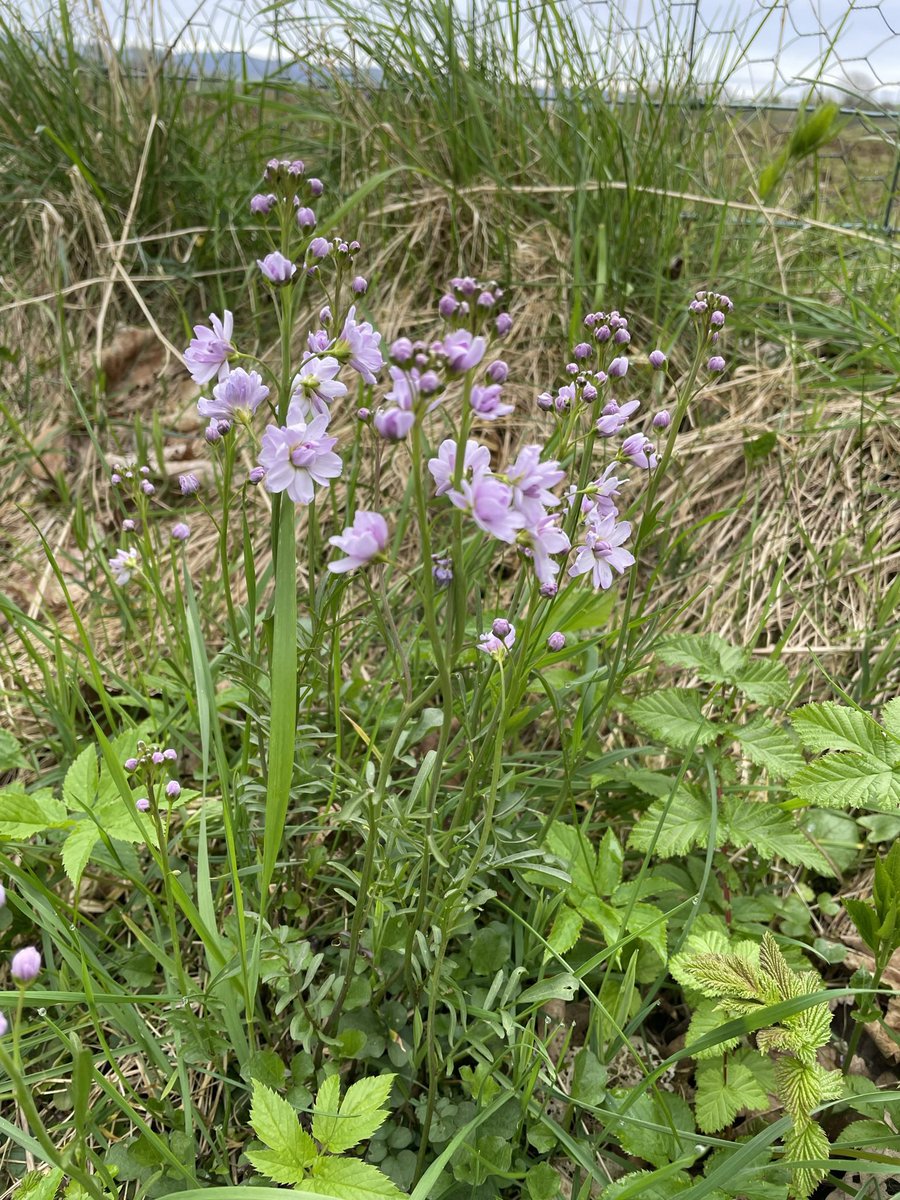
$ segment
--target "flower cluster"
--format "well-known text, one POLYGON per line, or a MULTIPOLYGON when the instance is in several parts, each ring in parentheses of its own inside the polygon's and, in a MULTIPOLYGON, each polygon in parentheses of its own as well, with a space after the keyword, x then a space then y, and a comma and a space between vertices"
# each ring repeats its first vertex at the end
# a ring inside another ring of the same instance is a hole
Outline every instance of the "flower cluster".
POLYGON ((151 796, 155 796, 156 788, 161 787, 170 803, 181 795, 181 785, 176 779, 168 778, 168 764, 176 762, 179 755, 174 748, 161 746, 157 744, 147 744, 142 740, 137 743, 137 754, 125 760, 124 768, 132 777, 133 783, 146 785, 151 795, 138 797, 136 807, 139 812, 147 812, 152 808, 151 796))
MULTIPOLYGON (((700 328, 701 336, 705 337, 711 348, 715 348, 719 342, 721 334, 725 327, 727 316, 733 311, 734 305, 730 298, 725 294, 702 290, 697 292, 687 308, 700 328)), ((712 373, 721 373, 726 367, 725 359, 718 353, 713 353, 707 360, 706 367, 712 373)))

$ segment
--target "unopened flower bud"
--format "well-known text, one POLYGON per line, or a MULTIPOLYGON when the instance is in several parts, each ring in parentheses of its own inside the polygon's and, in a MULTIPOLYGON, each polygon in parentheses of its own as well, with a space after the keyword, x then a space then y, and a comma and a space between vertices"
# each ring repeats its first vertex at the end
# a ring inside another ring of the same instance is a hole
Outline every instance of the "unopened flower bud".
POLYGON ((628 366, 628 359, 625 357, 616 357, 610 363, 608 369, 609 376, 615 378, 622 378, 627 374, 628 366))
POLYGON ((715 327, 720 327, 724 325, 725 321, 725 314, 719 310, 714 310, 710 317, 710 324, 715 327))
POLYGON ((148 797, 141 797, 135 802, 135 806, 138 812, 148 812, 151 806, 148 797))
POLYGON ((477 302, 477 307, 490 308, 495 304, 495 299, 492 293, 484 290, 478 297, 477 302))
POLYGON ((164 756, 162 752, 157 750, 151 754, 151 760, 153 764, 158 765, 162 765, 165 760, 164 756))
POLYGON ((552 599, 558 594, 558 585, 554 582, 549 582, 542 585, 539 590, 540 595, 545 598, 552 599))
POLYGON ((507 363, 502 360, 496 360, 488 366, 486 373, 491 382, 498 384, 502 384, 506 382, 509 374, 509 369, 507 363))
POLYGON ((190 535, 190 529, 188 525, 182 522, 178 522, 172 527, 171 534, 172 538, 177 541, 186 541, 190 535))
POLYGON ((600 326, 595 328, 595 338, 597 341, 602 343, 607 341, 611 336, 611 329, 606 323, 600 326))
POLYGON ((149 480, 143 479, 140 485, 140 490, 149 497, 154 495, 156 489, 152 483, 149 480))
POLYGON ((713 355, 708 361, 707 368, 710 372, 718 373, 719 372, 724 371, 726 365, 724 358, 718 355, 713 355))
POLYGON ((671 417, 668 411, 664 409, 654 415, 652 422, 653 427, 661 429, 668 428, 671 422, 671 417))
POLYGON ((651 366, 655 369, 662 369, 666 364, 666 356, 661 350, 655 349, 648 355, 648 360, 651 366))
POLYGON ((590 344, 582 342, 575 345, 573 353, 576 359, 584 359, 588 358, 592 355, 593 350, 590 344))
POLYGON ((265 468, 258 466, 253 468, 252 468, 248 475, 248 482, 252 485, 257 485, 263 481, 266 473, 265 468))
POLYGON ((325 258, 331 251, 331 244, 323 237, 316 237, 310 242, 309 251, 315 258, 325 258))
POLYGON ((315 228, 317 221, 315 213, 312 209, 306 206, 302 206, 297 209, 296 216, 296 220, 299 228, 303 230, 311 229, 315 228))
POLYGON ((122 523, 122 528, 123 532, 134 532, 136 528, 136 522, 132 519, 125 519, 122 523))
POLYGON ((554 398, 550 393, 544 392, 539 395, 536 402, 538 407, 543 411, 551 411, 554 406, 554 398))
POLYGON ((192 473, 179 475, 178 481, 181 494, 186 496, 195 494, 200 489, 200 483, 198 477, 192 473))
POLYGON ((13 954, 10 964, 10 974, 17 983, 27 984, 36 979, 41 969, 41 955, 35 947, 26 947, 13 954))
POLYGON ((318 197, 322 195, 324 191, 324 184, 318 178, 312 177, 307 182, 311 195, 314 197, 318 197))
POLYGON ((124 769, 128 772, 132 772, 136 770, 139 764, 138 758, 132 757, 126 759, 124 763, 124 769))
POLYGON ((357 295, 365 294, 368 288, 368 282, 363 276, 356 276, 351 283, 351 290, 357 295))
POLYGON ((371 415, 371 410, 366 407, 360 407, 357 411, 357 418, 362 422, 368 421, 371 415))
POLYGON ((503 638, 508 635, 512 627, 510 622, 504 618, 498 618, 493 621, 492 628, 493 635, 499 638, 503 638))
POLYGON ((449 294, 445 294, 440 299, 438 305, 438 311, 441 316, 445 318, 449 318, 457 311, 459 304, 455 297, 449 294))
POLYGON ((178 756, 177 751, 173 748, 168 748, 163 751, 164 760, 169 761, 176 761, 178 756))
POLYGON ((549 635, 547 642, 548 649, 552 652, 558 652, 565 648, 566 642, 565 636, 562 632, 556 631, 549 635))
POLYGON ((414 352, 414 347, 412 341, 406 337, 400 337, 391 344, 389 351, 389 356, 394 363, 401 365, 408 363, 412 359, 414 352))
POLYGON ((495 326, 498 336, 503 337, 507 335, 512 328, 513 322, 509 313, 503 312, 498 315, 495 322, 495 326))
POLYGON ((171 799, 175 799, 179 797, 181 793, 181 787, 178 781, 172 780, 166 784, 165 792, 167 797, 171 799))

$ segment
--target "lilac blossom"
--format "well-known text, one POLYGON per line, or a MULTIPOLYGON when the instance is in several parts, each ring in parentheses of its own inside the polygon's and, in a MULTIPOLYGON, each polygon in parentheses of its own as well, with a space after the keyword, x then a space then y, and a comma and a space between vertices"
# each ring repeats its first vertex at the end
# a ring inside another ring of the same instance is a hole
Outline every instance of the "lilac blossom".
POLYGON ((390 441, 401 441, 407 436, 415 423, 415 415, 413 411, 394 406, 387 409, 379 409, 375 414, 373 421, 376 430, 383 439, 390 441))
POLYGON ((345 573, 366 565, 385 551, 390 536, 385 518, 378 513, 359 509, 355 514, 352 524, 339 535, 335 535, 329 538, 329 544, 344 552, 346 557, 328 564, 328 570, 336 574, 345 573))
MULTIPOLYGON (((507 628, 507 632, 501 636, 494 629, 480 635, 477 648, 498 660, 503 659, 515 643, 516 635, 514 626, 508 622, 504 622, 507 628)), ((494 621, 494 628, 499 623, 494 621)))
POLYGON ((109 566, 118 585, 127 584, 139 567, 138 552, 136 548, 120 548, 116 553, 113 558, 109 559, 109 566))
POLYGON ((296 212, 296 219, 298 226, 301 230, 308 230, 314 228, 317 222, 316 216, 313 210, 306 206, 300 206, 296 212))
POLYGON ((454 372, 463 373, 478 365, 482 359, 486 350, 486 340, 480 336, 475 336, 465 329, 459 329, 447 335, 443 342, 443 350, 446 355, 448 367, 454 372))
POLYGON ((509 374, 509 369, 507 363, 502 360, 496 360, 487 367, 486 374, 492 383, 499 384, 505 383, 509 374))
POLYGON ((498 336, 503 337, 509 333, 512 327, 513 322, 509 313, 503 312, 498 315, 495 322, 495 328, 498 336))
MULTIPOLYGON (((444 495, 453 485, 456 466, 457 445, 454 440, 447 438, 440 444, 437 456, 428 460, 428 468, 435 482, 435 495, 444 495)), ((490 470, 490 450, 473 439, 469 439, 466 443, 463 460, 463 480, 469 473, 480 474, 490 470)))
POLYGON ((331 346, 331 338, 326 329, 323 328, 315 331, 310 331, 307 336, 307 344, 309 352, 314 355, 320 355, 325 353, 331 346))
POLYGON ((314 499, 315 485, 326 486, 329 480, 339 477, 342 470, 342 460, 332 450, 338 438, 327 436, 328 414, 321 414, 308 423, 300 422, 284 427, 268 426, 262 438, 259 465, 266 469, 265 487, 272 493, 286 492, 295 503, 310 504, 314 499))
POLYGON ((315 258, 322 259, 328 256, 332 248, 332 244, 325 238, 320 236, 315 238, 310 242, 309 249, 309 253, 315 258))
POLYGON ((716 373, 724 371, 726 364, 724 358, 718 355, 711 356, 707 363, 707 369, 711 372, 716 373))
POLYGON ((138 812, 145 813, 149 811, 151 807, 149 797, 141 797, 136 800, 135 805, 138 812))
POLYGON ((279 285, 288 283, 296 273, 296 265, 278 250, 267 255, 262 259, 257 259, 257 264, 264 277, 272 283, 279 285))
POLYGON ((628 459, 636 466, 643 469, 652 469, 657 466, 658 460, 653 444, 643 434, 637 433, 625 439, 620 450, 621 454, 628 459))
POLYGON ((250 212, 253 214, 260 214, 265 215, 269 214, 277 202, 277 197, 273 193, 268 194, 257 194, 250 198, 250 212))
POLYGON ((245 420, 250 418, 269 394, 269 389, 258 372, 237 367, 215 386, 211 398, 203 397, 198 401, 198 411, 202 416, 224 421, 245 420))
POLYGON ((514 542, 519 529, 524 526, 524 517, 512 506, 513 490, 487 471, 474 473, 471 480, 463 479, 459 490, 451 489, 446 493, 454 506, 468 513, 479 527, 499 540, 509 543, 514 542))
POLYGON ((652 422, 652 427, 660 429, 667 429, 671 423, 671 416, 667 409, 663 409, 654 415, 652 422))
POLYGON ((184 355, 185 362, 194 382, 202 386, 218 375, 221 381, 229 372, 228 358, 236 352, 231 342, 233 331, 233 317, 232 312, 225 310, 222 319, 211 313, 209 318, 211 329, 201 325, 194 326, 195 337, 191 341, 184 355))
POLYGON ((308 179, 307 184, 310 192, 312 196, 317 197, 321 196, 324 191, 324 185, 320 179, 313 177, 308 179))
POLYGON ((506 403, 502 400, 502 385, 494 383, 484 387, 476 385, 471 389, 470 402, 472 410, 484 420, 495 420, 514 411, 514 405, 506 403))
POLYGON ((556 460, 540 461, 541 447, 535 444, 530 444, 521 448, 515 461, 504 470, 503 479, 513 487, 513 503, 528 523, 538 522, 543 516, 546 507, 556 507, 560 502, 550 489, 563 480, 565 474, 556 460))
POLYGON ((496 637, 503 638, 507 637, 514 627, 507 619, 501 617, 494 620, 492 624, 492 632, 496 637))
POLYGON ((14 981, 20 984, 27 984, 34 981, 40 972, 42 964, 40 952, 34 947, 28 946, 14 953, 10 962, 10 974, 14 981))
POLYGON ((665 355, 660 349, 656 349, 651 351, 648 357, 648 361, 653 368, 658 370, 664 368, 667 360, 665 355))
POLYGON ((178 798, 181 793, 181 786, 179 782, 175 780, 171 780, 166 784, 165 793, 168 798, 173 800, 178 798))
POLYGON ((627 479, 617 478, 614 474, 617 463, 610 463, 604 470, 603 474, 588 487, 586 499, 590 502, 590 510, 595 511, 601 516, 616 515, 618 511, 614 501, 617 497, 622 486, 627 483, 627 479))
POLYGON ((136 529, 136 522, 131 518, 123 520, 122 525, 122 532, 134 532, 136 529))
POLYGON ((368 282, 363 276, 358 275, 351 281, 351 289, 355 295, 364 295, 368 288, 368 282))
POLYGON ((200 487, 200 482, 197 476, 192 473, 178 475, 178 482, 181 495, 186 496, 192 495, 198 492, 200 487))
POLYGON ((266 472, 263 467, 258 466, 253 468, 252 468, 248 474, 248 483, 255 486, 262 482, 265 478, 266 472))
POLYGON ((617 523, 614 516, 610 514, 589 523, 584 542, 579 548, 576 558, 568 570, 569 576, 576 577, 590 572, 594 588, 608 589, 612 584, 615 572, 621 574, 635 562, 633 555, 622 546, 631 534, 631 525, 627 522, 617 523))
POLYGON ((555 631, 548 636, 547 643, 547 647, 552 653, 557 653, 564 649, 566 644, 566 639, 563 633, 559 631, 555 631))
POLYGON ((633 400, 620 405, 614 400, 610 400, 603 410, 602 414, 596 423, 597 432, 602 437, 609 437, 620 431, 627 420, 640 406, 640 400, 633 400))
POLYGON ((370 322, 357 322, 356 317, 356 307, 352 306, 349 310, 338 344, 332 348, 334 353, 346 358, 352 368, 357 371, 365 383, 371 385, 375 384, 377 374, 383 366, 383 359, 380 348, 381 334, 374 331, 370 322))
POLYGON ((172 526, 171 535, 174 540, 182 542, 186 541, 190 535, 190 528, 186 523, 180 522, 172 526))
POLYGON ((611 360, 607 369, 608 377, 615 378, 622 378, 627 374, 628 366, 628 358, 621 356, 611 360))
POLYGON ((327 413, 332 402, 347 395, 348 387, 336 378, 340 369, 340 364, 336 358, 330 356, 322 357, 309 355, 301 363, 300 369, 293 379, 291 387, 291 398, 286 421, 289 425, 308 420, 313 416, 327 413))
POLYGON ((539 520, 520 532, 517 539, 525 548, 526 552, 533 560, 536 575, 541 584, 551 583, 560 570, 559 564, 551 556, 568 552, 571 548, 570 540, 564 531, 557 525, 555 516, 545 513, 539 520))

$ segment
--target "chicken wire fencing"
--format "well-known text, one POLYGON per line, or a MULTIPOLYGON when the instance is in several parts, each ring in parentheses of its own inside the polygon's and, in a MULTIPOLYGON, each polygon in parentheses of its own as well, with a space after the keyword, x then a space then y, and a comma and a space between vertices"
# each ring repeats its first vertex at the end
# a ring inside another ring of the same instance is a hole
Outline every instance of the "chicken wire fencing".
MULTIPOLYGON (((93 0, 82 9, 91 24, 101 9, 105 27, 131 45, 149 46, 199 77, 231 72, 260 81, 270 74, 309 81, 309 63, 344 72, 349 61, 364 78, 373 65, 364 52, 365 36, 377 23, 398 23, 432 37, 436 11, 445 7, 465 58, 473 34, 506 44, 519 77, 546 77, 547 38, 576 34, 582 59, 591 59, 608 103, 626 103, 638 88, 645 97, 657 87, 664 104, 675 80, 679 104, 716 105, 731 121, 735 174, 745 171, 748 145, 761 162, 782 167, 776 199, 799 219, 824 217, 834 224, 892 236, 900 226, 900 0, 610 0, 341 0, 147 0, 146 5, 93 0), (807 124, 816 118, 822 126, 818 142, 807 124)), ((755 198, 773 205, 771 195, 755 198)))

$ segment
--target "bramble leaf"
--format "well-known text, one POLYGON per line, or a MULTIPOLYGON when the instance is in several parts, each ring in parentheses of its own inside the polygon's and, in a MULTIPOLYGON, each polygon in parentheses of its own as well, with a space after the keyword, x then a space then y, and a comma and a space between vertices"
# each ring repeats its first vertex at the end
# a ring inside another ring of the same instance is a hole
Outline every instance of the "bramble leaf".
POLYGON ((898 748, 890 745, 884 731, 873 718, 854 708, 829 701, 807 705, 791 713, 791 721, 805 748, 815 752, 835 751, 868 754, 883 762, 889 762, 899 757, 898 748))
POLYGON ((285 1167, 300 1170, 310 1165, 317 1157, 317 1150, 312 1138, 301 1128, 295 1111, 288 1101, 257 1080, 253 1080, 250 1121, 253 1131, 273 1152, 285 1167))
POLYGON ((802 865, 826 874, 834 873, 824 854, 807 838, 791 816, 779 808, 766 802, 729 797, 724 801, 722 816, 723 834, 719 838, 736 848, 751 845, 763 861, 781 859, 793 865, 802 865))
POLYGON ((70 824, 65 805, 54 797, 51 789, 42 789, 28 793, 15 788, 0 789, 0 838, 7 840, 25 839, 48 829, 62 829, 70 824))
POLYGON ((706 846, 711 820, 711 810, 708 796, 697 794, 682 787, 675 794, 666 812, 667 799, 658 799, 652 802, 633 827, 628 842, 630 848, 643 852, 649 849, 661 820, 665 818, 654 848, 654 854, 662 859, 682 855, 696 846, 706 846))
POLYGON ((19 742, 8 730, 0 729, 0 773, 26 766, 19 742))
POLYGON ((558 954, 563 955, 569 951, 576 943, 583 927, 583 918, 577 911, 567 905, 563 905, 557 913, 547 939, 550 948, 558 954))
POLYGON ((752 1111, 768 1107, 768 1097, 765 1090, 746 1065, 735 1061, 724 1062, 721 1057, 714 1060, 706 1060, 698 1064, 695 1073, 696 1088, 695 1103, 695 1114, 699 1129, 706 1133, 715 1133, 731 1125, 738 1113, 743 1110, 752 1111))
POLYGON ((764 718, 757 717, 746 725, 734 728, 733 732, 748 757, 755 765, 763 767, 770 776, 781 778, 790 777, 804 765, 804 758, 789 733, 764 718))
POLYGON ((304 1180, 304 1190, 337 1198, 337 1200, 397 1200, 404 1195, 389 1178, 373 1165, 357 1159, 326 1156, 318 1159, 313 1167, 312 1174, 304 1180))
POLYGON ((771 658, 758 658, 750 661, 734 680, 735 686, 753 703, 769 707, 781 706, 787 703, 791 694, 791 682, 786 668, 782 662, 771 658))
POLYGON ((793 1193, 800 1200, 806 1200, 826 1174, 830 1148, 828 1139, 821 1127, 814 1121, 808 1120, 793 1128, 785 1140, 785 1159, 788 1163, 803 1162, 812 1164, 801 1168, 794 1168, 792 1172, 793 1193), (817 1160, 821 1161, 821 1166, 815 1165, 817 1160))
POLYGON ((350 1087, 340 1102, 340 1084, 337 1074, 327 1078, 321 1087, 315 1101, 312 1130, 314 1138, 330 1153, 340 1153, 371 1137, 388 1117, 388 1111, 385 1107, 395 1076, 391 1074, 362 1078, 350 1087))
POLYGON ((821 807, 864 807, 880 811, 895 812, 900 808, 900 770, 892 770, 891 766, 872 757, 847 752, 827 754, 803 767, 790 779, 790 787, 797 796, 821 807))
POLYGON ((628 710, 636 723, 665 744, 680 749, 690 749, 692 745, 703 746, 713 742, 720 732, 719 727, 702 714, 699 694, 692 689, 680 688, 666 688, 649 694, 632 702, 628 710))

